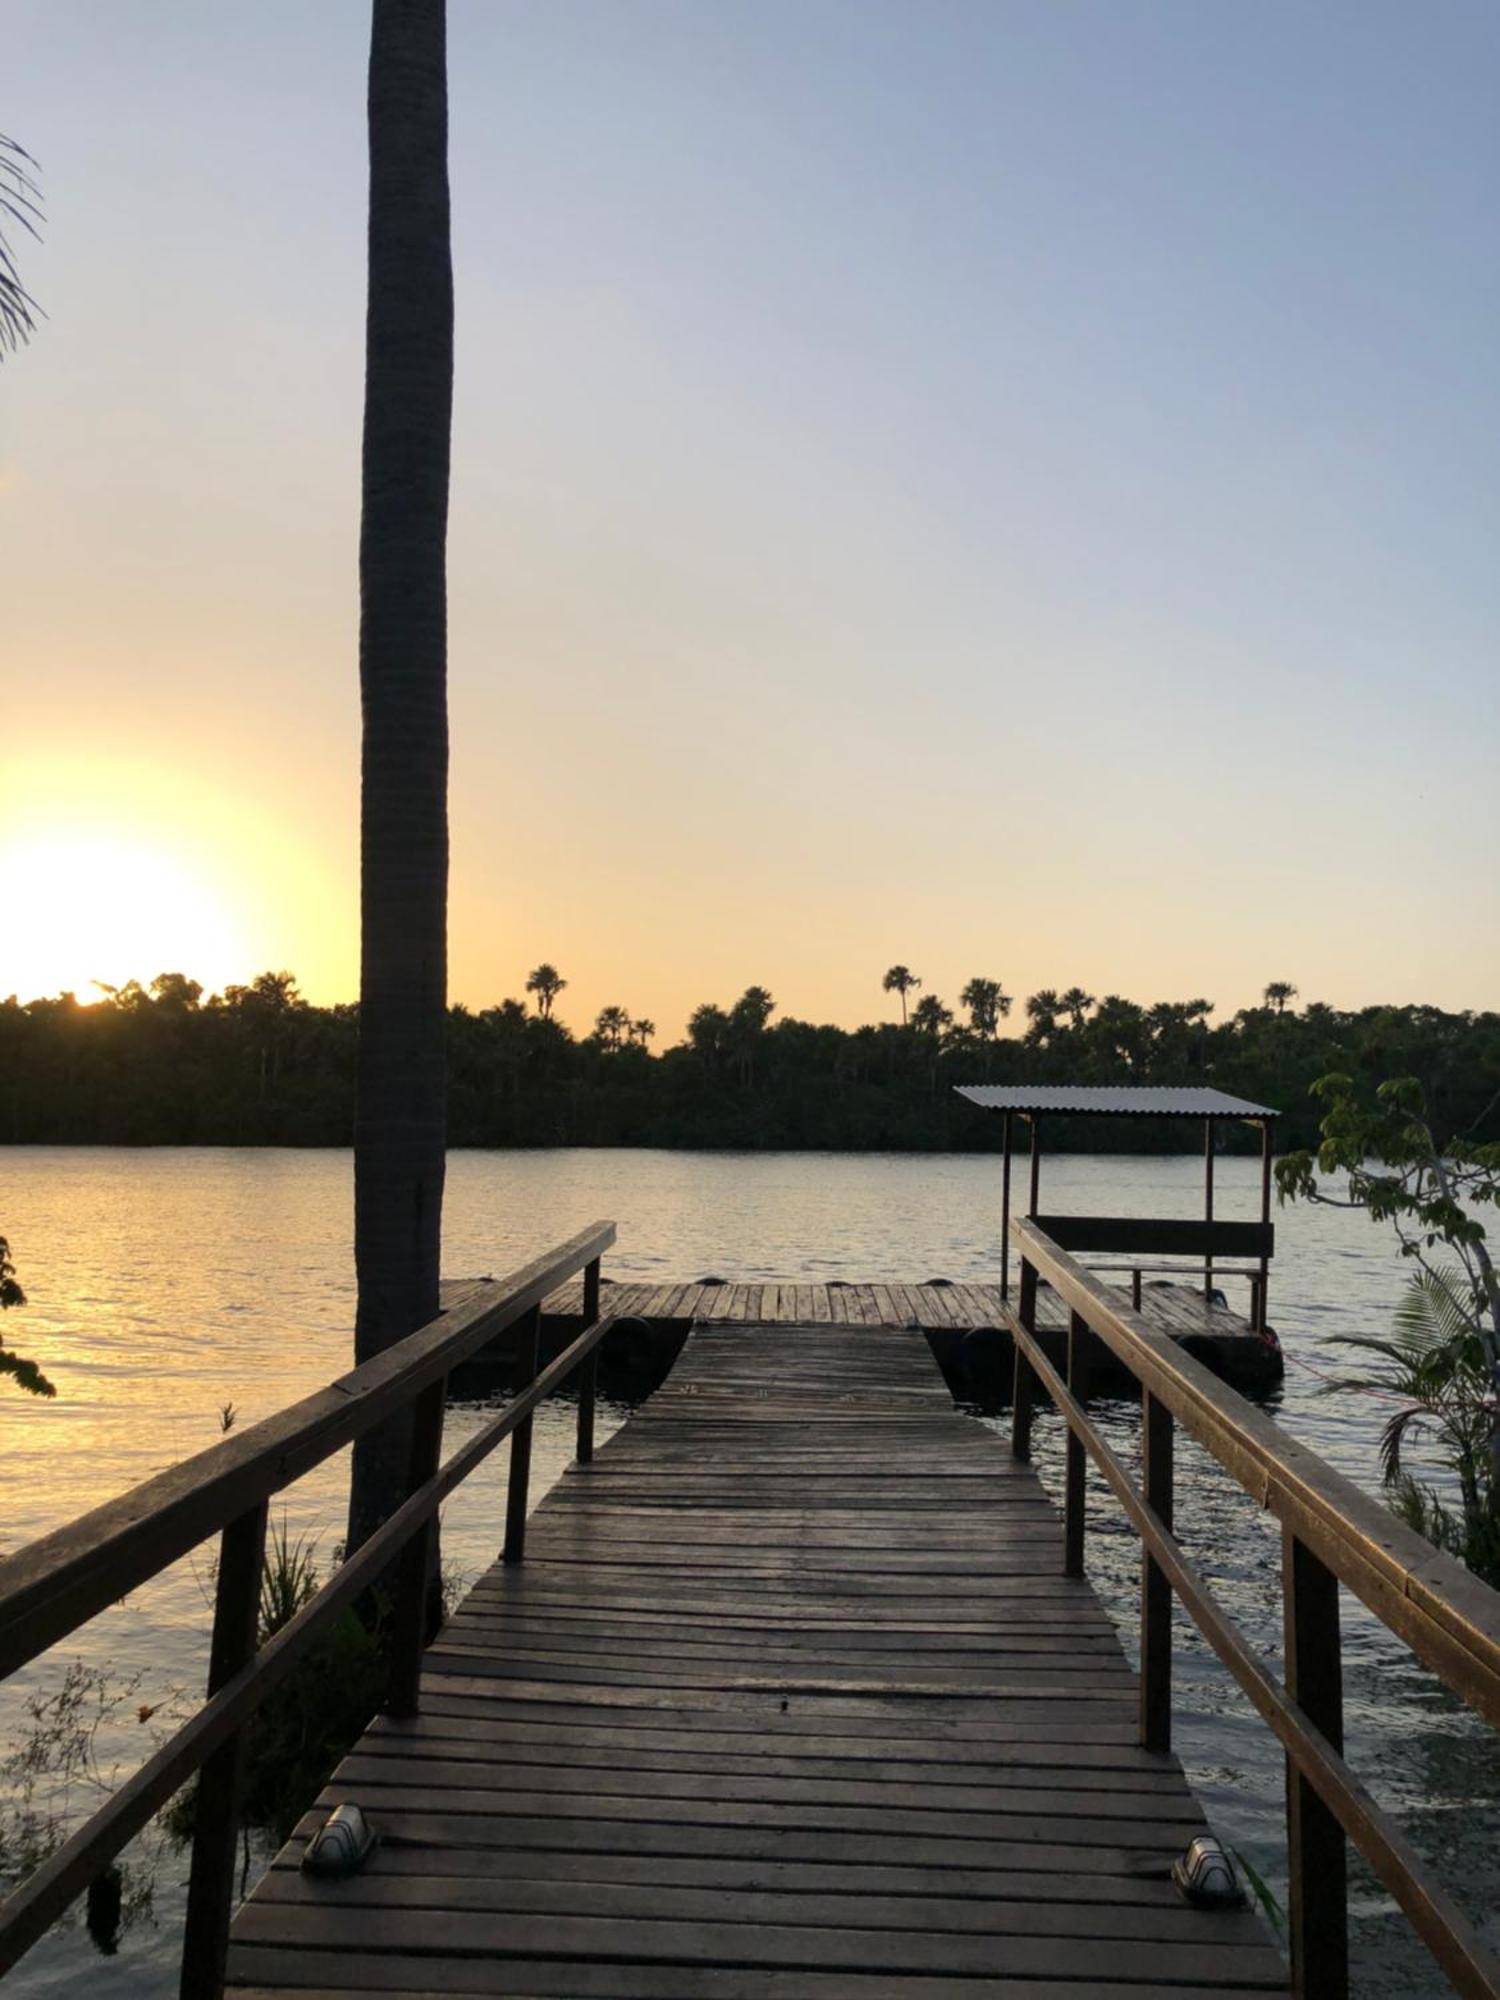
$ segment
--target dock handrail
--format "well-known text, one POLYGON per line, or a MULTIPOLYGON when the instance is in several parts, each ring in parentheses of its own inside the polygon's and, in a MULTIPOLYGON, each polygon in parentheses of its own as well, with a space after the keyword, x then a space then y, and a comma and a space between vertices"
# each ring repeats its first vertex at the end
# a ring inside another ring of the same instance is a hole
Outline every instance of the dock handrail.
POLYGON ((600 1221, 500 1281, 484 1280, 436 1320, 298 1403, 190 1458, 0 1562, 0 1677, 5 1677, 217 1533, 220 1541, 207 1700, 106 1802, 0 1904, 0 1976, 11 1968, 195 1772, 200 1774, 182 1956, 183 2000, 216 2000, 223 1988, 248 1724, 269 1694, 283 1683, 329 1623, 384 1577, 393 1579, 387 1629, 388 1715, 416 1714, 435 1518, 441 1502, 507 1438, 512 1438, 503 1547, 506 1562, 524 1559, 533 1411, 544 1398, 579 1373, 577 1459, 592 1458, 597 1350, 612 1321, 599 1315, 601 1258, 616 1238, 615 1224, 600 1221), (409 1409, 413 1416, 404 1502, 265 1646, 257 1649, 257 1618, 270 1498, 360 1436, 409 1409), (442 1463, 442 1430, 448 1373, 499 1334, 520 1325, 529 1380, 500 1413, 442 1463), (541 1302, 580 1270, 583 1274, 582 1330, 545 1369, 539 1367, 541 1302))
POLYGON ((1289 1926, 1294 1987, 1301 2000, 1343 2000, 1348 1991, 1346 1837, 1353 1840, 1400 1905, 1458 1993, 1500 2000, 1500 1964, 1344 1760, 1338 1584, 1348 1586, 1453 1692, 1493 1724, 1500 1724, 1500 1596, 1422 1538, 1151 1325, 1031 1220, 1012 1223, 1021 1258, 1020 1300, 1006 1311, 1016 1350, 1011 1448, 1029 1459, 1036 1387, 1044 1388, 1068 1426, 1064 1540, 1065 1573, 1084 1574, 1085 1456, 1091 1457, 1139 1534, 1143 1545, 1140 1738, 1144 1748, 1165 1752, 1171 1740, 1171 1599, 1174 1594, 1284 1746, 1288 1767, 1289 1926), (1279 1681, 1230 1620, 1173 1534, 1173 1436, 1178 1424, 1282 1523, 1286 1675, 1279 1681), (1142 1397, 1142 1484, 1138 1487, 1084 1410, 1090 1337, 1099 1340, 1139 1383, 1142 1397), (1070 1310, 1066 1379, 1051 1364, 1036 1337, 1036 1288, 1043 1277, 1070 1310))

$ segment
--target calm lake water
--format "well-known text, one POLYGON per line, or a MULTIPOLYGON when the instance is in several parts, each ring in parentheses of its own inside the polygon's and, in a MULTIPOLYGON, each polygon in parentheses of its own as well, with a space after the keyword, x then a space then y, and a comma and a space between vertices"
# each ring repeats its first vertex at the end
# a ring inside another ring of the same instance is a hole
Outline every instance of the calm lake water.
MULTIPOLYGON (((31 1301, 4 1329, 58 1384, 54 1403, 0 1394, 6 1485, 0 1535, 8 1551, 217 1438, 224 1405, 248 1425, 348 1367, 353 1313, 350 1156, 333 1151, 0 1149, 0 1219, 31 1301)), ((446 1274, 502 1273, 599 1216, 617 1220, 621 1242, 607 1269, 620 1278, 974 1279, 997 1276, 998 1161, 964 1156, 757 1155, 563 1151, 451 1155, 446 1212, 446 1274)), ((1500 1739, 1462 1710, 1360 1606, 1345 1598, 1347 1732, 1350 1760, 1495 1944, 1500 1945, 1494 1863, 1500 1829, 1500 1739)), ((1371 1490, 1378 1490, 1376 1438, 1390 1406, 1366 1394, 1325 1391, 1324 1373, 1341 1365, 1331 1335, 1384 1329, 1405 1276, 1386 1235, 1355 1214, 1294 1208, 1280 1213, 1270 1310, 1291 1360, 1277 1420, 1371 1490)), ((206 1552, 114 1608, 3 1691, 0 1727, 15 1742, 25 1700, 56 1688, 71 1658, 105 1669, 130 1695, 99 1734, 100 1765, 123 1776, 149 1747, 148 1732, 202 1687, 208 1631, 206 1552)), ((1178 1748, 1217 1828, 1284 1895, 1281 1761, 1266 1731, 1179 1614, 1178 1748)), ((1280 1667, 1279 1538, 1274 1525, 1191 1445, 1179 1444, 1178 1530, 1258 1647, 1280 1667)), ((77 1931, 48 1939, 10 1979, 17 1994, 65 1993, 86 1974, 96 2000, 174 1994, 182 1866, 172 1854, 161 1861, 154 1916, 128 1931, 115 1958, 100 1959, 77 1931)), ((1190 1216, 1200 1211, 1202 1160, 1057 1156, 1044 1163, 1045 1208, 1190 1216)), ((1359 1873, 1353 1898, 1357 1993, 1417 1997, 1447 1991, 1377 1885, 1359 1873)), ((493 1560, 503 1506, 504 1451, 456 1495, 443 1521, 446 1560, 471 1576, 493 1560)), ((1139 1555, 1132 1537, 1096 1492, 1090 1527, 1090 1571, 1133 1649, 1139 1555)), ((285 1526, 327 1556, 342 1534, 344 1464, 336 1460, 285 1496, 285 1526)), ((542 1493, 571 1455, 571 1416, 543 1411, 537 1426, 535 1492, 542 1493)), ((1219 1163, 1220 1214, 1254 1215, 1259 1167, 1249 1159, 1219 1163)), ((1057 1421, 1039 1419, 1036 1458, 1045 1481, 1059 1489, 1062 1457, 1057 1421)), ((1114 1404, 1104 1418, 1118 1448, 1133 1455, 1139 1414, 1114 1404)), ((448 1431, 457 1443, 482 1413, 457 1410, 448 1431)), ((602 1435, 626 1413, 603 1410, 602 1435)))

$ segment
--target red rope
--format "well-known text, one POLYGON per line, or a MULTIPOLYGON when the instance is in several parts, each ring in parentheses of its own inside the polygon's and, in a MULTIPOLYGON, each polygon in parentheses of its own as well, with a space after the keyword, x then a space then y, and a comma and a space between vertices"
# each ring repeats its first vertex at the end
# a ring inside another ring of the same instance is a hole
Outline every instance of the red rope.
POLYGON ((1410 1398, 1366 1384, 1357 1383, 1333 1376, 1290 1352, 1283 1343, 1282 1351, 1284 1356, 1306 1372, 1334 1388, 1366 1394, 1381 1400, 1387 1400, 1404 1406, 1410 1403, 1410 1398))

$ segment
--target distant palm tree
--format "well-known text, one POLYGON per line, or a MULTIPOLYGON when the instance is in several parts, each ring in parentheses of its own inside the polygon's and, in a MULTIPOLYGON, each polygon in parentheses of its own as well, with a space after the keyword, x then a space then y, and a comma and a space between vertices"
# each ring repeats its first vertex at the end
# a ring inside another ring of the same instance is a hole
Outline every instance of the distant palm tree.
POLYGON ((925 1054, 930 1092, 936 1092, 944 1036, 953 1025, 954 1015, 936 994, 926 994, 918 1001, 912 1012, 912 1026, 925 1045, 925 1054))
POLYGON ((289 971, 267 972, 256 977, 249 987, 227 986, 223 1001, 237 1013, 258 1068, 258 1101, 264 1103, 278 1085, 282 1053, 289 1032, 299 1011, 306 1011, 307 1004, 299 992, 295 976, 289 971))
POLYGON ((631 1025, 629 1013, 623 1006, 611 1005, 601 1010, 596 1019, 596 1031, 603 1043, 610 1049, 619 1050, 631 1025))
POLYGON ((1000 1018, 1010 1014, 1012 1002, 999 981, 977 976, 970 979, 960 993, 960 1003, 969 1011, 972 1029, 976 1033, 989 1039, 997 1035, 1000 1018))
POLYGON ((657 1032, 656 1024, 648 1018, 634 1020, 630 1027, 630 1036, 642 1049, 646 1048, 650 1040, 657 1032))
MULTIPOLYGON (((32 172, 38 163, 15 141, 0 133, 0 215, 25 230, 35 239, 40 240, 36 223, 41 221, 40 191, 32 172)), ((18 268, 5 233, 0 229, 0 355, 17 350, 35 331, 35 315, 42 310, 20 282, 18 268)))
POLYGON ((1298 988, 1289 982, 1281 981, 1273 981, 1265 987, 1263 996, 1265 1004, 1274 1007, 1277 1014, 1282 1014, 1288 1004, 1298 996, 1298 988))
MULTIPOLYGON (((453 364, 453 308, 447 157, 446 25, 444 0, 374 0, 368 79, 370 181, 360 577, 360 675, 363 713, 360 1015, 355 1146, 356 1358, 367 1360, 437 1316, 446 1136, 447 803, 446 558, 453 364)), ((351 1553, 401 1501, 411 1425, 398 1419, 367 1435, 355 1446, 347 1543, 351 1553)))
POLYGON ((914 974, 906 967, 898 964, 890 968, 884 975, 881 988, 886 992, 896 991, 901 1001, 903 1026, 907 1024, 907 994, 922 985, 920 977, 914 974))
POLYGON ((1140 1068, 1148 1042, 1145 1011, 1139 1004, 1112 993, 1099 1001, 1093 1021, 1089 1025, 1089 1037, 1092 1050, 1105 1073, 1118 1066, 1140 1068))
POLYGON ((728 1023, 731 1053, 742 1087, 749 1087, 753 1081, 756 1053, 770 1016, 776 1004, 768 989, 754 984, 747 989, 729 1012, 728 1023))
POLYGON ((1055 1030, 1057 1017, 1063 1005, 1053 989, 1044 989, 1026 998, 1025 1007, 1030 1025, 1027 1038, 1036 1041, 1043 1041, 1050 1037, 1055 1030))
POLYGON ((543 962, 529 974, 525 983, 526 991, 535 994, 539 1013, 544 1018, 550 1018, 555 1000, 568 983, 550 963, 543 962))
POLYGON ((753 985, 748 988, 730 1011, 731 1024, 758 1034, 764 1030, 777 1003, 765 987, 753 985))
POLYGON ((730 1020, 728 1014, 714 1003, 703 1003, 693 1011, 688 1024, 688 1043, 710 1071, 715 1071, 727 1048, 730 1034, 730 1020))
POLYGON ((936 994, 927 994, 917 1003, 912 1014, 912 1025, 923 1034, 936 1038, 953 1025, 954 1015, 936 994))
POLYGON ((1072 1027, 1077 1031, 1083 1028, 1088 1009, 1095 1005, 1094 997, 1075 984, 1060 996, 1059 1007, 1069 1015, 1072 1027))

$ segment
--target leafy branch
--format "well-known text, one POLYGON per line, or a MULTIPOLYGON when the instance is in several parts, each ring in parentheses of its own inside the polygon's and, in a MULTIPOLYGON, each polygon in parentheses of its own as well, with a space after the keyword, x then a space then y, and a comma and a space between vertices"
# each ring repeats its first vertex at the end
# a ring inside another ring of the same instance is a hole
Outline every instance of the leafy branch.
POLYGON ((1494 1582, 1500 1582, 1500 1286, 1482 1214, 1500 1203, 1500 1145, 1471 1137, 1494 1104, 1463 1134, 1440 1146, 1428 1117, 1423 1090, 1413 1077, 1388 1080, 1366 1102, 1347 1075, 1336 1073, 1321 1078, 1312 1089, 1325 1106, 1319 1147, 1284 1156, 1275 1169, 1281 1198, 1364 1209, 1373 1221, 1392 1225, 1403 1255, 1418 1265, 1389 1337, 1347 1336, 1339 1344, 1373 1356, 1382 1365, 1374 1383, 1403 1400, 1381 1437, 1383 1479, 1404 1519, 1494 1582), (1456 1522, 1437 1494, 1410 1473, 1405 1454, 1419 1439, 1435 1447, 1440 1462, 1458 1479, 1463 1519, 1456 1522), (1318 1177, 1343 1174, 1347 1193, 1329 1192, 1318 1177))
MULTIPOLYGON (((34 173, 38 163, 15 141, 0 133, 0 222, 24 229, 34 240, 41 241, 38 225, 43 219, 40 189, 34 173)), ((33 334, 41 309, 22 284, 9 239, 0 226, 0 354, 17 350, 33 334)))
MULTIPOLYGON (((9 1375, 28 1393, 50 1398, 56 1394, 55 1387, 35 1363, 0 1345, 0 1376, 9 1375)), ((0 1236, 0 1310, 7 1310, 22 1306, 26 1303, 26 1296, 17 1279, 7 1240, 0 1236)))

